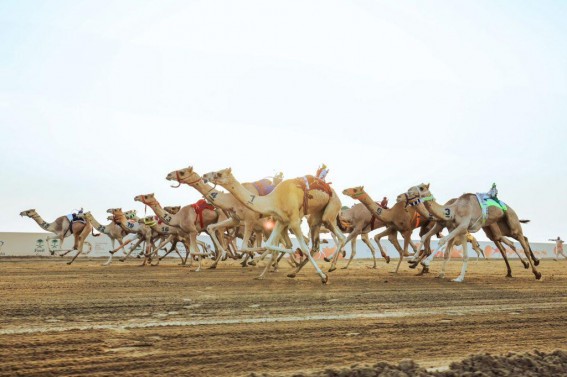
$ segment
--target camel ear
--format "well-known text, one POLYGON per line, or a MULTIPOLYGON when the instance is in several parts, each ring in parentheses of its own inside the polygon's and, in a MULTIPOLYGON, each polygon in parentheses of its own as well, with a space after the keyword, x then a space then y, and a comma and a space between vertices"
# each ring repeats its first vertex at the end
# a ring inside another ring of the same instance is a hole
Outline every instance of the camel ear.
POLYGON ((429 189, 430 183, 428 183, 424 186, 427 186, 425 187, 429 189))
POLYGON ((187 170, 190 172, 194 171, 193 170, 193 167, 191 166, 189 166, 187 170))
POLYGON ((231 173, 232 171, 231 167, 228 168, 228 173, 231 173))
POLYGON ((364 186, 361 186, 361 190, 364 190, 364 186))

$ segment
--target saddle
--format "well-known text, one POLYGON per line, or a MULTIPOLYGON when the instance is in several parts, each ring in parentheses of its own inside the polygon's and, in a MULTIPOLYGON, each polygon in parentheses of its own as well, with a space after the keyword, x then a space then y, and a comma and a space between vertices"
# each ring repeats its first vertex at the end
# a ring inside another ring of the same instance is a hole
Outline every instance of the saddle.
POLYGON ((74 223, 77 223, 86 224, 86 221, 83 219, 78 217, 76 213, 72 213, 67 215, 66 216, 70 223, 68 231, 72 234, 73 234, 73 230, 72 228, 74 223))
POLYGON ((256 181, 251 184, 255 187, 259 194, 259 196, 263 196, 267 195, 273 191, 275 187, 272 182, 268 179, 261 179, 263 180, 256 181))
POLYGON ((204 210, 209 210, 216 211, 216 208, 205 200, 201 199, 195 203, 191 205, 195 211, 197 217, 195 221, 195 225, 197 222, 198 219, 202 230, 204 228, 203 213, 204 210))
POLYGON ((500 209, 505 212, 507 209, 507 205, 503 202, 498 199, 498 198, 490 196, 488 193, 475 193, 476 196, 482 211, 482 217, 483 225, 486 220, 488 216, 488 207, 494 206, 500 209))
POLYGON ((329 184, 321 179, 318 178, 311 175, 308 175, 294 179, 298 188, 302 189, 304 193, 303 200, 303 205, 304 213, 306 214, 308 210, 308 199, 313 198, 308 193, 309 191, 314 190, 318 190, 324 192, 331 197, 333 192, 329 184))

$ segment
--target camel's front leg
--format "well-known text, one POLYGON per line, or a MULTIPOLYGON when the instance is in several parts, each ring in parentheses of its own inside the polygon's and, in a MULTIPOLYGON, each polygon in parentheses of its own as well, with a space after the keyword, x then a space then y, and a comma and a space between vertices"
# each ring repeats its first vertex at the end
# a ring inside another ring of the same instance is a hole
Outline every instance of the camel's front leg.
MULTIPOLYGON (((318 274, 321 278, 323 284, 326 284, 328 280, 328 276, 323 273, 313 258, 307 245, 302 236, 297 238, 299 244, 302 251, 307 257, 314 267, 318 274)), ((300 221, 296 220, 296 221, 291 222, 290 227, 293 232, 297 235, 301 235, 300 221)), ((344 242, 345 238, 342 236, 341 246, 344 246, 344 242)), ((331 231, 333 229, 329 228, 331 231)))
MULTIPOLYGON (((371 243, 369 239, 368 233, 364 233, 360 235, 362 240, 365 243, 370 250, 372 255, 373 261, 373 269, 376 269, 377 267, 376 255, 376 251, 374 247, 371 243)), ((387 255, 383 255, 384 258, 389 260, 389 258, 387 255)))
POLYGON ((232 217, 219 223, 213 224, 207 226, 207 232, 210 236, 213 241, 214 245, 218 251, 214 263, 208 268, 215 269, 220 259, 222 258, 224 259, 227 254, 226 250, 221 244, 218 239, 216 231, 223 232, 225 229, 237 226, 239 226, 240 221, 232 217))
MULTIPOLYGON (((340 251, 342 248, 339 246, 343 245, 343 246, 349 242, 352 242, 351 245, 352 250, 350 259, 345 268, 348 268, 348 266, 353 258, 355 253, 356 253, 356 247, 352 245, 354 245, 356 241, 356 237, 360 234, 362 230, 360 226, 358 226, 344 239, 344 243, 340 243, 337 247, 336 251, 340 251)), ((338 260, 339 253, 335 251, 331 266, 328 271, 331 272, 335 270, 336 268, 336 264, 338 260)))
MULTIPOLYGON (((404 256, 405 252, 404 248, 403 250, 397 239, 397 234, 398 232, 394 230, 388 235, 388 239, 396 249, 398 251, 399 255, 399 260, 396 268, 395 271, 391 272, 392 273, 398 273, 399 268, 404 256)), ((407 242, 405 242, 405 247, 407 246, 407 242)))
POLYGON ((347 269, 354 258, 356 254, 356 238, 355 238, 351 240, 351 254, 349 260, 346 265, 341 269, 347 269))
MULTIPOLYGON (((456 282, 463 282, 467 271, 468 261, 468 244, 466 236, 466 232, 465 234, 461 236, 461 240, 463 252, 463 264, 462 266, 460 275, 456 278, 451 281, 456 282)), ((449 254, 450 254, 452 246, 453 245, 449 245, 447 248, 449 254)))
POLYGON ((145 240, 142 237, 138 236, 138 239, 136 243, 130 247, 128 253, 120 258, 119 257, 119 261, 124 262, 131 253, 145 240))

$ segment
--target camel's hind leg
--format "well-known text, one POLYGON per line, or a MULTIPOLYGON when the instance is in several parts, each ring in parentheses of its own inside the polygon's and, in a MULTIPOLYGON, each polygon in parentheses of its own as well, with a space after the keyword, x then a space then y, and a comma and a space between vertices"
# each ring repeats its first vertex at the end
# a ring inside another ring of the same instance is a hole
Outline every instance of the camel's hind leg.
MULTIPOLYGON (((466 237, 466 233, 460 237, 463 253, 463 262, 460 275, 456 278, 451 281, 455 282, 463 282, 464 280, 467 269, 468 263, 468 243, 466 237)), ((446 252, 450 255, 452 247, 452 241, 451 244, 447 246, 447 248, 446 252)))

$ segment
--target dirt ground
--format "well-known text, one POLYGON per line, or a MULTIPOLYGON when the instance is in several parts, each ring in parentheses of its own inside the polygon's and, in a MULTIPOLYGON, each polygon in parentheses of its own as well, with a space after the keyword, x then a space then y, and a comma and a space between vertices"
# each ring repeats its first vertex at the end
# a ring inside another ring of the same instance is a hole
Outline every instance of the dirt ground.
MULTIPOLYGON (((349 270, 338 270, 330 274, 329 285, 322 285, 311 267, 304 269, 295 280, 285 276, 291 268, 282 264, 279 272, 270 273, 264 281, 253 280, 260 268, 242 268, 234 263, 221 264, 218 269, 192 273, 192 268, 178 266, 175 260, 164 261, 159 267, 138 267, 139 259, 102 267, 100 259, 79 259, 69 267, 62 258, 48 259, 0 258, 0 375, 91 375, 102 376, 115 374, 139 376, 152 375, 224 376, 257 374, 286 375, 381 361, 394 362, 410 358, 424 367, 441 367, 475 353, 567 349, 567 261, 543 260, 539 267, 545 278, 540 283, 516 260, 511 261, 515 278, 505 278, 505 265, 499 260, 471 262, 465 283, 460 284, 435 278, 441 262, 433 261, 431 274, 419 278, 404 262, 398 275, 388 273, 395 267, 380 261, 378 269, 369 269, 370 261, 357 259, 349 270)), ((461 262, 450 261, 447 277, 457 277, 461 262)))

